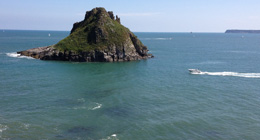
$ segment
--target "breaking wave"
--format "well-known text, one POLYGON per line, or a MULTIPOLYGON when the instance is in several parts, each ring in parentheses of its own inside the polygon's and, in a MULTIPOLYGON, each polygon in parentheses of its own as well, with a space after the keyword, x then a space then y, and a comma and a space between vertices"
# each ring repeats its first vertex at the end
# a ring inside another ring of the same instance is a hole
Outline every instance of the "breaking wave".
POLYGON ((116 134, 111 134, 113 135, 109 136, 106 138, 100 139, 103 140, 120 140, 118 139, 116 134))
POLYGON ((13 53, 6 53, 7 56, 11 57, 20 58, 33 59, 35 58, 25 56, 21 56, 21 55, 15 52, 11 52, 13 53))
POLYGON ((0 124, 0 139, 1 137, 1 133, 9 128, 8 127, 8 126, 0 124))
POLYGON ((90 110, 95 110, 101 108, 102 106, 102 104, 96 103, 97 106, 94 107, 90 110))
POLYGON ((191 74, 203 75, 207 75, 220 76, 233 76, 237 77, 252 78, 260 78, 260 73, 246 73, 230 72, 205 72, 202 71, 198 72, 192 72, 191 74))

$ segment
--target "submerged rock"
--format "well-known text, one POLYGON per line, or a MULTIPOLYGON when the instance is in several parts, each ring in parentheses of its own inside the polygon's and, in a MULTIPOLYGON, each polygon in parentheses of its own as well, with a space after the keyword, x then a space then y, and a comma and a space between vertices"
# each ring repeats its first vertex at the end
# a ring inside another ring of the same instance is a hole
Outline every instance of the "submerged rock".
POLYGON ((90 11, 87 11, 84 20, 80 22, 74 23, 73 27, 69 36, 57 43, 57 44, 45 47, 35 48, 23 51, 17 52, 19 54, 43 60, 59 60, 66 61, 89 62, 102 62, 125 61, 138 60, 153 57, 152 54, 148 54, 148 50, 136 36, 127 28, 122 25, 119 17, 114 15, 112 11, 108 12, 103 8, 95 8, 90 11))

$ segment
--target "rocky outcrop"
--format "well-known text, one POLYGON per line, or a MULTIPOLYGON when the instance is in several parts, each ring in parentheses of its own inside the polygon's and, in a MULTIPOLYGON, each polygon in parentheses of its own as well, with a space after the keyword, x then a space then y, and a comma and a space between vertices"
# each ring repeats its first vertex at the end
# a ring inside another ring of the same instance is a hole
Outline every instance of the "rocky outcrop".
POLYGON ((260 30, 239 30, 234 29, 230 30, 226 30, 225 33, 258 33, 259 35, 260 31, 260 30))
POLYGON ((95 8, 90 11, 87 11, 84 20, 80 22, 74 23, 73 27, 69 36, 54 45, 45 47, 35 48, 23 51, 17 52, 18 53, 25 56, 29 56, 37 59, 46 60, 76 61, 79 62, 103 62, 124 61, 128 61, 144 59, 154 57, 150 54, 148 54, 148 50, 136 36, 128 29, 122 25, 119 17, 114 15, 111 11, 107 12, 104 8, 95 8))

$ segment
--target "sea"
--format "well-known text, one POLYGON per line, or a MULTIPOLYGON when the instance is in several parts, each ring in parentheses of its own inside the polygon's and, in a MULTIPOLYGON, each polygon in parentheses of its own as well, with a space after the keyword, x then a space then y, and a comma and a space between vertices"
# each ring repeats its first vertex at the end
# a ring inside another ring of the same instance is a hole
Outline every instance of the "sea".
POLYGON ((139 32, 135 33, 155 57, 151 59, 128 62, 114 62, 110 63, 98 62, 86 63, 55 61, 44 61, 17 55, 16 52, 32 48, 40 47, 54 44, 69 35, 70 31, 34 31, 12 30, 0 30, 0 140, 35 140, 39 139, 50 140, 65 140, 69 139, 88 140, 258 140, 260 136, 260 34, 235 34, 213 33, 157 33, 139 32), (201 73, 189 73, 188 69, 199 69, 201 73))

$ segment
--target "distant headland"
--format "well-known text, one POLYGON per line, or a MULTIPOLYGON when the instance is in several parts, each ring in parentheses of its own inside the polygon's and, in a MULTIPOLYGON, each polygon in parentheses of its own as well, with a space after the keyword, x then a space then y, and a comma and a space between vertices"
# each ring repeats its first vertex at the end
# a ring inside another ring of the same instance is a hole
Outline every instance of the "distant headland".
POLYGON ((43 47, 35 48, 23 51, 17 52, 20 55, 32 57, 37 59, 46 60, 74 61, 79 62, 105 62, 124 61, 128 61, 144 59, 148 58, 153 57, 152 54, 148 54, 148 48, 142 44, 142 42, 127 28, 122 25, 118 16, 114 16, 112 11, 107 11, 103 8, 95 8, 90 11, 86 12, 85 18, 83 21, 74 23, 73 27, 69 36, 54 45, 43 47))
POLYGON ((260 30, 242 30, 232 29, 228 29, 230 30, 226 30, 225 33, 260 33, 260 30))

